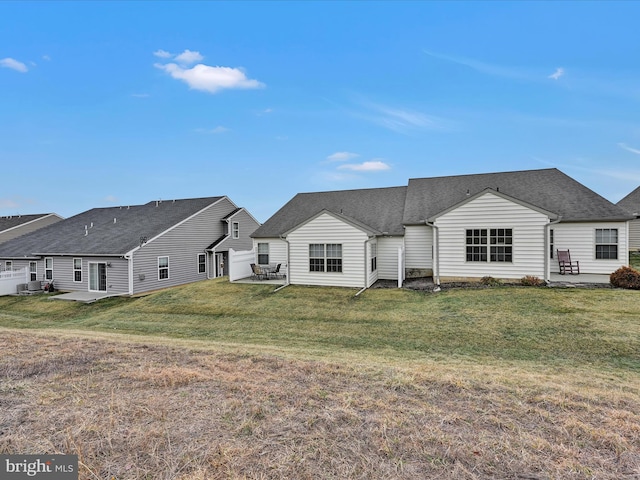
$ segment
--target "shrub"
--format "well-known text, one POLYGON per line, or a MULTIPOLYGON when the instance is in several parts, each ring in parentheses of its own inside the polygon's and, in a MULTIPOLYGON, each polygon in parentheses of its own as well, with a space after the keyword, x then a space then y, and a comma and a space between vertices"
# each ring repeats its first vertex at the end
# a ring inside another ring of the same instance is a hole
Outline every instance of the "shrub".
POLYGON ((639 271, 627 266, 621 267, 610 275, 610 283, 615 287, 620 288, 631 289, 635 289, 640 290, 640 273, 639 271))
POLYGON ((480 283, 487 286, 497 286, 501 284, 501 280, 494 278, 490 276, 485 276, 481 278, 480 283))
POLYGON ((520 281, 522 285, 527 286, 541 286, 541 285, 545 284, 545 282, 536 276, 530 275, 525 275, 520 281))

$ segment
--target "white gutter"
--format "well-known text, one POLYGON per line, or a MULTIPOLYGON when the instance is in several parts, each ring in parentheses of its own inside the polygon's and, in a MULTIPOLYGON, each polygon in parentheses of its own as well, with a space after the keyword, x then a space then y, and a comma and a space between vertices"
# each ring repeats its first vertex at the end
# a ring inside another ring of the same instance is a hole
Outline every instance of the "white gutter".
MULTIPOLYGON (((291 274, 290 267, 291 269, 290 254, 290 245, 285 235, 280 235, 279 238, 285 242, 287 246, 287 266, 286 281, 284 285, 275 290, 276 291, 277 291, 289 285, 290 285, 290 278, 291 274)), ((256 249, 256 253, 257 255, 257 251, 256 249)))
POLYGON ((434 233, 433 238, 434 238, 433 245, 433 276, 434 282, 438 288, 440 285, 439 259, 439 227, 435 225, 436 224, 425 219, 425 224, 433 229, 434 233))
POLYGON ((549 233, 550 227, 557 224, 561 221, 562 217, 559 215, 557 219, 546 224, 545 225, 544 250, 544 256, 545 262, 544 260, 545 281, 550 283, 550 266, 549 243, 549 233))

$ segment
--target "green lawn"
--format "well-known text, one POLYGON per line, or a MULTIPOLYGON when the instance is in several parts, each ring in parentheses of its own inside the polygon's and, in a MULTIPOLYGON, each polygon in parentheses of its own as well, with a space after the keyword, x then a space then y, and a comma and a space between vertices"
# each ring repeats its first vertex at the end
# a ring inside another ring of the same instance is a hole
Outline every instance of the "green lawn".
POLYGON ((0 327, 28 329, 65 329, 158 336, 167 338, 197 340, 212 344, 297 355, 358 358, 362 361, 412 362, 422 359, 455 359, 474 362, 524 362, 552 366, 591 365, 595 367, 640 371, 640 292, 608 289, 564 289, 509 287, 445 291, 436 294, 394 289, 372 289, 357 297, 352 289, 290 286, 274 294, 272 286, 231 284, 224 280, 212 280, 189 285, 134 299, 114 298, 88 305, 51 300, 45 296, 0 298, 0 327))

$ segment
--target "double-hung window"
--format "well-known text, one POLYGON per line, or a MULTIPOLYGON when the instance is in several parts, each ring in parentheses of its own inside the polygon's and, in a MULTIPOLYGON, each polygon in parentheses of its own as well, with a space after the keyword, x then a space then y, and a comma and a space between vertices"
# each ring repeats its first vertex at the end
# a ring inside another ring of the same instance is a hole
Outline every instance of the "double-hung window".
POLYGON ((371 247, 371 270, 372 272, 377 270, 377 244, 372 242, 371 247))
POLYGON ((35 261, 30 261, 29 264, 30 280, 32 281, 36 281, 37 279, 37 262, 35 261))
POLYGON ((342 272, 342 244, 309 244, 309 272, 342 272))
POLYGON ((232 222, 232 238, 234 239, 238 239, 239 237, 239 222, 232 222))
POLYGON ((169 258, 168 256, 164 256, 162 257, 158 257, 158 279, 160 280, 169 278, 169 258))
POLYGON ((258 259, 258 264, 261 265, 268 265, 269 263, 269 243, 258 243, 257 247, 258 259))
POLYGON ((74 258, 73 261, 73 274, 74 276, 73 281, 76 282, 82 282, 82 258, 74 258))
POLYGON ((595 259, 618 259, 618 228, 605 228, 603 229, 596 229, 595 250, 595 259))
POLYGON ((45 257, 45 279, 48 280, 52 280, 53 278, 53 258, 49 257, 45 257))
POLYGON ((206 255, 203 253, 199 253, 197 257, 198 271, 198 273, 206 273, 206 255))
POLYGON ((8 271, 12 271, 13 269, 13 265, 12 261, 6 261, 5 264, 5 270, 8 271))
POLYGON ((512 262, 513 258, 513 230, 509 228, 494 228, 490 229, 466 229, 466 260, 469 262, 512 262))

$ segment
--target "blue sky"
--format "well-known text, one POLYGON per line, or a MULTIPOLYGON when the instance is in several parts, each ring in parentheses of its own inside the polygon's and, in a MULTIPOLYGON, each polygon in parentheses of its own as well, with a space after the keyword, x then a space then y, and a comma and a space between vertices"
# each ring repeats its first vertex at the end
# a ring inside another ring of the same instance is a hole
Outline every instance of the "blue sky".
POLYGON ((264 221, 298 192, 406 185, 408 178, 556 167, 615 203, 640 184, 640 2, 364 2, 0 2, 0 215, 54 212, 67 217, 91 208, 145 203, 151 200, 226 195, 264 221))

